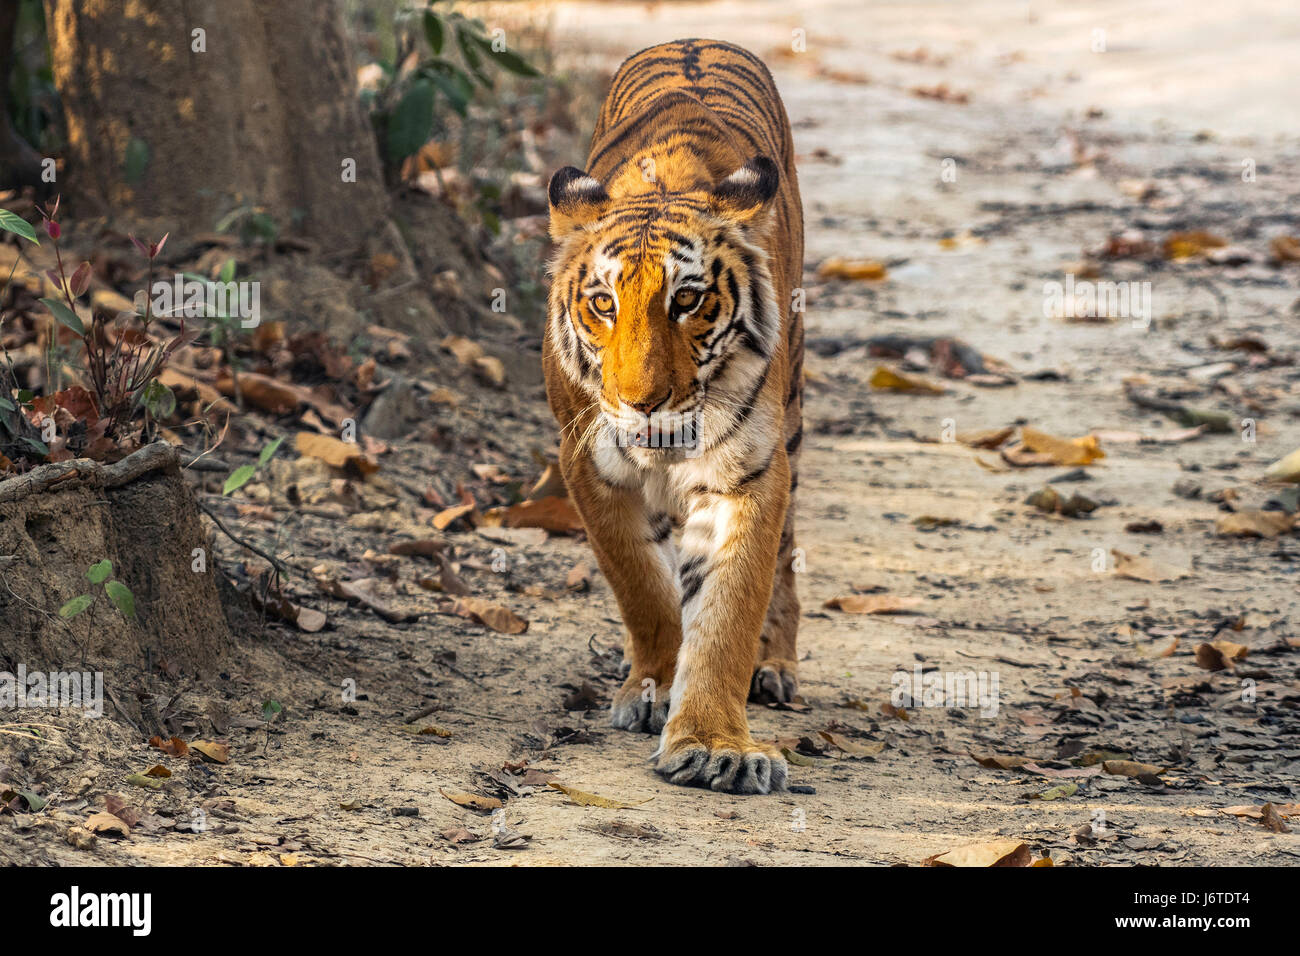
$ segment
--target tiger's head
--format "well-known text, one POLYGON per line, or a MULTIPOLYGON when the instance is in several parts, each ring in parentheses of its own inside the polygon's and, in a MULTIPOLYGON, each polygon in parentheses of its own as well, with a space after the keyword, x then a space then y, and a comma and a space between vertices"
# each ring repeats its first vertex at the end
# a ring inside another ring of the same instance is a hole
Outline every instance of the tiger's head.
POLYGON ((707 448, 738 427, 758 393, 777 343, 781 324, 765 253, 758 245, 779 186, 779 169, 769 158, 757 156, 717 182, 702 181, 681 192, 626 176, 608 186, 573 166, 558 170, 549 183, 551 233, 557 247, 550 298, 550 336, 564 373, 595 402, 622 444, 643 448, 707 448))

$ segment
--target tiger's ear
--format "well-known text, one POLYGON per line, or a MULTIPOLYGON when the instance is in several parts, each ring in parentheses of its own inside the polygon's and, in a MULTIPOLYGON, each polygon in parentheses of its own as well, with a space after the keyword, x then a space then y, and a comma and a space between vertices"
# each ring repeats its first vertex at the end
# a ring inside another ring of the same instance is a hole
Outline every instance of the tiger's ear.
POLYGON ((573 166, 567 166, 557 171, 551 178, 548 189, 548 196, 550 211, 550 229, 552 237, 557 240, 577 229, 601 218, 609 208, 610 198, 604 187, 599 181, 573 166))
POLYGON ((709 202, 715 214, 727 219, 741 223, 747 222, 766 209, 778 190, 780 179, 779 169, 771 159, 761 155, 755 157, 713 186, 709 202))

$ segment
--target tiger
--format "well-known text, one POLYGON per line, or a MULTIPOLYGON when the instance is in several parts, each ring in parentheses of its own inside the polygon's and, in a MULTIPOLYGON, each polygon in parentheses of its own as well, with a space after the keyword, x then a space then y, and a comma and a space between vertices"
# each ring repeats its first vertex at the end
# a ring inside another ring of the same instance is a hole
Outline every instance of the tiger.
POLYGON ((618 68, 598 116, 585 168, 561 167, 548 182, 551 284, 542 353, 548 403, 560 427, 559 466, 600 568, 616 598, 625 626, 625 681, 613 696, 609 721, 617 729, 661 735, 650 761, 668 782, 736 793, 765 793, 786 789, 789 768, 776 747, 753 740, 746 716, 746 701, 790 702, 797 694, 796 639, 800 609, 795 583, 794 499, 802 437, 802 306, 803 222, 790 123, 770 73, 758 57, 731 43, 690 38, 655 46, 632 55, 618 68))

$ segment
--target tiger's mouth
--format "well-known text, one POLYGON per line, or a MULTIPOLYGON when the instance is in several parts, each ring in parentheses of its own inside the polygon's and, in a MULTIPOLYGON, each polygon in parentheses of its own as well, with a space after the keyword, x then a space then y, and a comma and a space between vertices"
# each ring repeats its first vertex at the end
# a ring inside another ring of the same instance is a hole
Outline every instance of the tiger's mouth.
POLYGON ((605 409, 604 413, 614 443, 620 447, 653 450, 698 450, 700 437, 700 416, 698 408, 687 411, 658 411, 648 415, 633 414, 605 409))

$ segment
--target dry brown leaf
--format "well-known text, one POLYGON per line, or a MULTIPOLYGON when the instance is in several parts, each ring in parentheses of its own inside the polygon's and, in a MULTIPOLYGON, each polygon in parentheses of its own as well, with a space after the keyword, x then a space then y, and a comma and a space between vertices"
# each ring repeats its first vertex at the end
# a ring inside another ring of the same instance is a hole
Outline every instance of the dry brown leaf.
POLYGON ((1291 482, 1300 482, 1300 449, 1297 449, 1271 465, 1264 471, 1265 478, 1272 481, 1291 482))
POLYGON ((459 806, 479 812, 490 812, 505 806, 500 799, 493 797, 454 790, 450 791, 439 788, 439 793, 449 800, 459 806))
POLYGON ((452 613, 475 621, 500 633, 511 634, 520 634, 527 631, 529 624, 527 620, 515 614, 504 606, 474 597, 459 597, 451 607, 452 613))
POLYGON ((465 519, 467 524, 472 527, 479 523, 475 504, 471 503, 458 505, 447 508, 435 515, 431 520, 433 527, 441 532, 458 520, 465 519))
POLYGON ((114 834, 124 837, 129 835, 129 826, 121 819, 108 811, 102 811, 92 814, 83 824, 84 828, 95 834, 114 834))
POLYGON ((1166 259, 1184 259, 1203 255, 1213 249, 1221 248, 1227 245, 1227 240, 1203 230, 1172 233, 1164 242, 1163 251, 1166 259))
POLYGON ((1012 840, 1002 840, 961 847, 926 859, 924 863, 928 866, 953 867, 1028 867, 1031 863, 1032 857, 1027 845, 1023 842, 1012 840))
POLYGON ((883 594, 867 595, 851 594, 832 598, 824 603, 824 607, 854 614, 890 614, 905 613, 922 603, 922 599, 917 597, 906 597, 883 594))
POLYGON ((230 746, 225 743, 205 741, 193 741, 190 746, 192 750, 199 753, 205 760, 225 765, 229 760, 230 746))
POLYGON ((1234 668, 1234 662, 1244 659, 1248 653, 1248 646, 1225 640, 1217 640, 1210 643, 1202 643, 1195 648, 1195 658, 1198 666, 1210 671, 1217 671, 1234 668))
POLYGON ((567 489, 559 465, 552 463, 548 463, 539 479, 527 496, 527 500, 537 500, 551 496, 562 497, 567 497, 567 489))
MULTIPOLYGON (((262 410, 275 414, 283 414, 295 411, 304 400, 304 390, 259 373, 249 372, 241 372, 238 377, 239 391, 245 403, 253 405, 262 410)), ((217 381, 216 386, 219 392, 228 397, 234 397, 236 393, 234 379, 227 373, 217 381)))
POLYGON ((580 806, 591 806, 612 809, 634 809, 650 801, 648 800, 631 803, 616 800, 580 790, 552 781, 548 784, 553 789, 563 792, 573 804, 580 806))
POLYGON ((1291 832, 1291 828, 1286 825, 1283 820, 1276 807, 1271 803, 1265 803, 1261 809, 1261 822, 1264 827, 1272 832, 1281 833, 1287 833, 1291 832))
POLYGON ((876 389, 916 394, 943 394, 947 391, 945 387, 922 377, 905 374, 888 366, 881 365, 874 370, 869 380, 870 386, 876 389))
POLYGON ((1112 549, 1111 554, 1115 562, 1115 573, 1118 577, 1151 583, 1174 581, 1190 576, 1190 573, 1167 564, 1143 557, 1112 549))
POLYGON ((1290 531, 1295 527, 1297 516, 1278 511, 1243 510, 1225 515, 1216 522, 1216 534, 1225 537, 1274 538, 1290 531))
POLYGON ((1052 464, 1062 466, 1086 466, 1106 457, 1094 435, 1087 435, 1079 438, 1065 439, 1050 435, 1028 426, 1023 426, 1021 433, 1021 439, 1026 450, 1032 453, 1049 456, 1052 464))
POLYGON ((887 270, 883 263, 875 260, 851 259, 840 257, 832 257, 824 262, 818 270, 818 278, 825 279, 860 280, 876 281, 887 277, 887 270))
POLYGON ((549 496, 533 500, 529 500, 504 508, 493 508, 484 513, 484 523, 488 525, 496 524, 508 528, 541 528, 549 533, 571 535, 583 532, 585 527, 580 516, 569 499, 556 496, 549 496))
POLYGON ((566 578, 566 589, 579 592, 589 590, 591 577, 591 570, 585 563, 580 562, 571 569, 566 578))
POLYGON ((300 455, 320 460, 353 476, 363 477, 379 470, 379 464, 363 452, 360 446, 353 442, 346 442, 332 436, 309 432, 299 432, 295 439, 296 447, 300 455))
POLYGON ((991 450, 997 449, 1011 437, 1015 430, 1014 426, 1007 426, 999 429, 989 429, 971 432, 961 432, 956 434, 956 440, 961 443, 970 447, 991 450))
POLYGON ((170 756, 181 757, 188 755, 189 747, 182 739, 175 737, 165 740, 159 736, 155 735, 149 739, 149 745, 162 751, 170 756))
POLYGON ((830 731, 822 730, 818 734, 833 746, 845 753, 855 757, 870 756, 876 756, 885 750, 886 743, 882 741, 862 744, 830 731))
POLYGON ((1277 262, 1300 262, 1300 238, 1289 236, 1276 236, 1270 242, 1270 250, 1277 262))
POLYGON ((1163 772, 1166 768, 1159 766, 1147 764, 1129 760, 1107 760, 1102 762, 1102 768, 1105 773, 1118 776, 1135 777, 1150 775, 1157 775, 1163 772))

